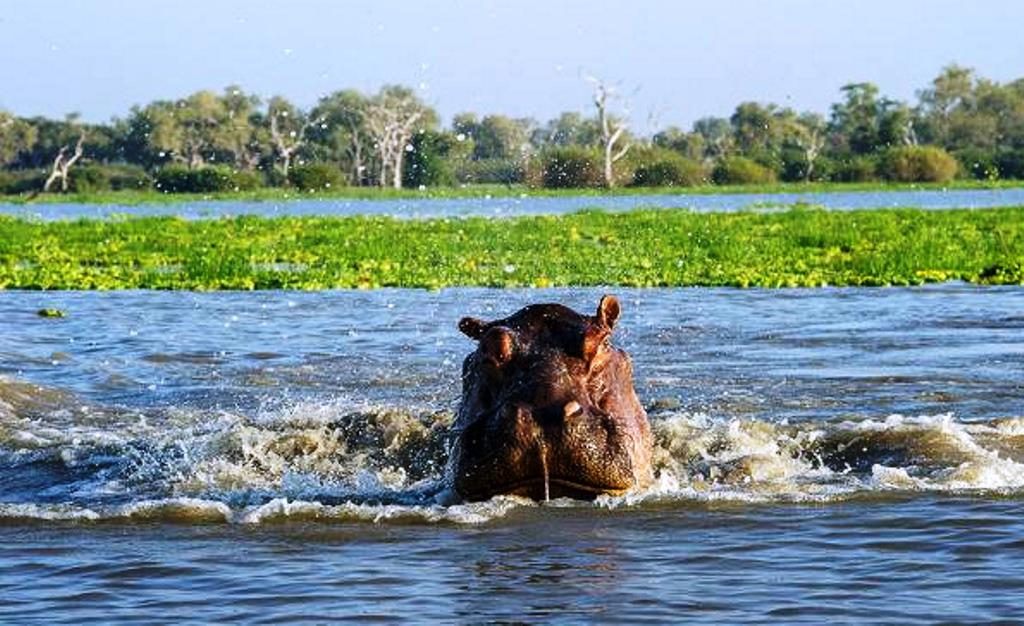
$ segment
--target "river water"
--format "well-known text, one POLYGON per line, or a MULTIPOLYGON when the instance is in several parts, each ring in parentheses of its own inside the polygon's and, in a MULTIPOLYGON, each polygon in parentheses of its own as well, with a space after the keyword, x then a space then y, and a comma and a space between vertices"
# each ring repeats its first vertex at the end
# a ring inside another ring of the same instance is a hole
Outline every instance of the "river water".
POLYGON ((591 195, 548 197, 490 197, 447 199, 420 198, 393 200, 359 200, 355 199, 258 201, 207 201, 129 206, 113 204, 60 204, 26 205, 0 204, 0 213, 46 220, 57 219, 100 218, 126 214, 141 216, 176 215, 189 219, 197 219, 239 215, 283 216, 320 215, 379 215, 418 219, 444 217, 507 217, 520 215, 561 214, 596 208, 611 211, 626 211, 643 207, 678 208, 702 212, 779 209, 800 203, 836 210, 852 210, 891 207, 914 207, 928 209, 976 208, 1024 205, 1024 188, 1010 189, 934 190, 851 192, 660 195, 591 195))
POLYGON ((1024 334, 1024 289, 945 285, 916 288, 785 290, 676 289, 616 290, 624 306, 616 340, 634 356, 638 394, 647 406, 656 436, 657 483, 645 492, 590 503, 499 498, 479 504, 442 504, 437 498, 445 455, 445 430, 457 401, 459 363, 472 344, 454 328, 460 316, 500 317, 529 302, 559 301, 589 313, 601 290, 391 290, 301 293, 75 292, 0 294, 0 623, 45 618, 63 622, 280 621, 689 621, 713 623, 774 620, 900 622, 1024 620, 1024 334), (48 320, 35 315, 43 307, 61 308, 68 317, 48 320))

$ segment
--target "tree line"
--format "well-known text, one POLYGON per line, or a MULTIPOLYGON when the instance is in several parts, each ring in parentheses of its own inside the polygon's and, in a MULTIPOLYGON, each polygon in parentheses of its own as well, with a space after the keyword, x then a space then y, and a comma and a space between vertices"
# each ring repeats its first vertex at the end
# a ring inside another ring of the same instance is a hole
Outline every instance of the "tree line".
POLYGON ((385 86, 373 95, 345 89, 325 96, 307 111, 278 95, 265 100, 234 85, 220 93, 200 91, 178 100, 157 100, 104 124, 85 123, 73 114, 62 120, 18 117, 0 110, 0 192, 15 193, 149 189, 165 192, 203 192, 287 185, 309 191, 345 186, 420 187, 486 183, 548 187, 676 186, 794 181, 947 181, 955 177, 982 179, 1024 179, 1024 78, 1003 84, 978 76, 973 69, 951 64, 909 103, 885 97, 871 82, 846 84, 827 115, 760 102, 742 102, 729 117, 702 117, 688 129, 671 126, 644 138, 630 131, 626 98, 613 86, 592 77, 591 114, 568 111, 544 123, 528 118, 460 113, 444 128, 437 112, 406 86, 385 86))

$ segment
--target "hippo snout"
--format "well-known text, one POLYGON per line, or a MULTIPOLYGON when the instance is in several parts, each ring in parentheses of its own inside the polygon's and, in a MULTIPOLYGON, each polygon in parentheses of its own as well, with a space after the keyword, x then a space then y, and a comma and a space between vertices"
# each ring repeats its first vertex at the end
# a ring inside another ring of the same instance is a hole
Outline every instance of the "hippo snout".
POLYGON ((562 497, 589 499, 603 493, 619 494, 635 487, 642 481, 635 470, 633 459, 612 418, 584 408, 575 400, 560 406, 536 407, 517 405, 502 410, 491 419, 478 422, 465 431, 455 481, 455 490, 468 499, 483 499, 499 493, 519 495, 541 500, 562 497))

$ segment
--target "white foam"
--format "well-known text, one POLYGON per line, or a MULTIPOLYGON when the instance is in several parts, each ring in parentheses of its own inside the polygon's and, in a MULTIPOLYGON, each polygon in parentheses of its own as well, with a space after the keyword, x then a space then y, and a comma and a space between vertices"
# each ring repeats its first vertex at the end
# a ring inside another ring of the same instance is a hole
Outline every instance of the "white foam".
POLYGON ((180 497, 157 500, 148 500, 136 502, 108 511, 108 517, 120 517, 136 519, 219 522, 232 521, 233 513, 229 506, 222 502, 195 498, 180 497))
POLYGON ((88 508, 69 505, 46 505, 31 503, 0 503, 0 519, 30 519, 56 521, 93 521, 101 518, 101 514, 88 508))
POLYGON ((245 510, 234 517, 234 521, 246 524, 256 524, 272 522, 325 520, 338 521, 366 521, 375 523, 400 522, 453 523, 463 525, 482 524, 504 516, 516 507, 537 506, 532 500, 508 496, 500 496, 484 502, 449 505, 396 505, 392 504, 374 505, 349 502, 333 505, 307 501, 290 501, 284 498, 275 499, 262 505, 245 510))
MULTIPOLYGON (((342 399, 326 402, 298 402, 245 415, 219 411, 157 410, 138 412, 93 407, 24 385, 8 392, 11 402, 0 401, 0 452, 20 463, 26 460, 59 463, 85 476, 70 485, 55 485, 46 498, 62 493, 72 504, 0 504, 0 518, 189 520, 255 524, 289 520, 342 520, 346 521, 481 524, 533 503, 519 498, 496 498, 485 503, 457 504, 452 496, 429 499, 427 484, 441 486, 441 465, 419 453, 428 445, 439 451, 448 414, 372 407, 342 399), (116 497, 130 499, 135 492, 168 496, 105 508, 91 503, 116 497), (20 414, 14 404, 34 402, 34 393, 50 402, 43 411, 20 414), (252 502, 254 497, 274 499, 255 507, 233 508, 226 503, 252 502), (334 503, 349 497, 353 501, 326 505, 317 499, 329 496, 334 503), (390 504, 365 504, 368 499, 390 504)), ((546 506, 640 507, 652 504, 706 502, 830 502, 872 492, 909 491, 1024 493, 1024 466, 1013 458, 1024 458, 1024 418, 964 423, 951 414, 915 416, 894 415, 836 423, 771 421, 668 410, 653 413, 656 481, 647 489, 617 497, 600 496, 594 504, 559 500, 546 506), (838 468, 843 451, 858 467, 838 468)))

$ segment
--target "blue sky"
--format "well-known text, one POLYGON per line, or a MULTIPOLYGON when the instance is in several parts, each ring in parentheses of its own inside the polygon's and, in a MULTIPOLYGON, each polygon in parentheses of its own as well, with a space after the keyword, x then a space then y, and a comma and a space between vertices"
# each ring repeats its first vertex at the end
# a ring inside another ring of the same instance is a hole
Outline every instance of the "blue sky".
POLYGON ((728 115, 741 100, 769 101, 824 113, 845 82, 874 81, 886 95, 908 100, 947 64, 956 61, 1000 82, 1024 76, 1024 2, 1007 0, 978 1, 918 0, 755 0, 703 2, 573 0, 465 1, 188 0, 165 2, 118 0, 0 0, 0 50, 5 60, 0 71, 0 107, 21 115, 59 116, 74 110, 93 122, 126 113, 132 105, 235 83, 264 96, 282 94, 307 107, 325 92, 351 86, 368 92, 393 81, 414 86, 447 120, 458 111, 498 112, 546 119, 564 110, 587 110, 590 92, 580 73, 590 73, 624 85, 636 127, 685 125, 704 115, 728 115))

